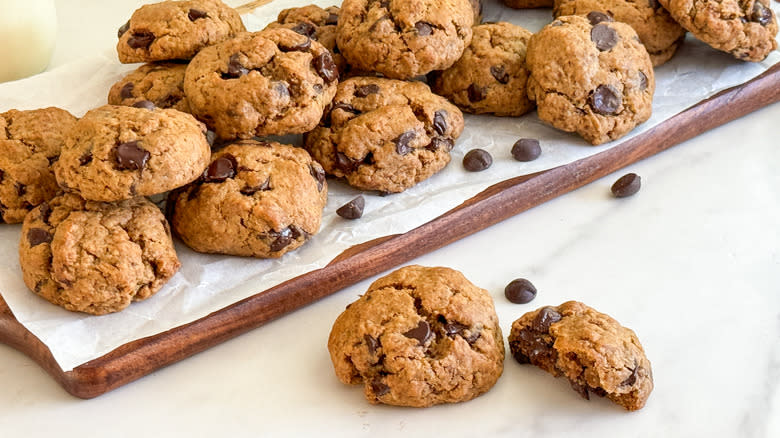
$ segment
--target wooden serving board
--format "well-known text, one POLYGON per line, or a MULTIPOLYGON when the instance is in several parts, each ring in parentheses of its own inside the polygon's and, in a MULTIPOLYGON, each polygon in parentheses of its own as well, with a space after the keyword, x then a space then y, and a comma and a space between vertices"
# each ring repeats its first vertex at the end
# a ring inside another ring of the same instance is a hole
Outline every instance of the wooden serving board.
POLYGON ((642 134, 593 156, 541 172, 517 177, 496 184, 439 217, 404 234, 388 236, 355 246, 343 252, 325 267, 297 277, 247 298, 195 321, 158 334, 128 343, 103 356, 65 372, 59 367, 47 347, 16 320, 4 300, 0 296, 0 340, 32 358, 59 382, 68 393, 81 398, 95 397, 248 331, 364 279, 395 267, 584 185, 709 130, 763 107, 780 101, 780 62, 750 82, 726 90, 693 106, 642 134))

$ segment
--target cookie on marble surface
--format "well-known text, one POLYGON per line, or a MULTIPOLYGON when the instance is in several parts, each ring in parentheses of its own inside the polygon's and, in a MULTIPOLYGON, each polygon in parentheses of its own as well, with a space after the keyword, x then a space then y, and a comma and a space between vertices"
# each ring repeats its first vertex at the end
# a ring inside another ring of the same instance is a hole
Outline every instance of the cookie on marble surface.
POLYGON ((186 71, 184 88, 193 114, 208 124, 221 139, 250 138, 254 136, 296 134, 308 131, 315 127, 336 91, 338 80, 338 70, 329 51, 319 43, 306 36, 285 28, 276 28, 254 33, 246 33, 228 41, 203 49, 191 62, 186 71))
POLYGON ((58 161, 65 136, 78 119, 66 111, 55 107, 23 111, 10 110, 0 114, 0 223, 20 223, 31 209, 55 196, 59 190, 51 164, 58 161))
POLYGON ((449 68, 461 55, 472 39, 471 28, 474 22, 474 14, 470 0, 345 0, 342 5, 337 28, 338 47, 351 66, 361 71, 378 72, 389 78, 408 79, 437 70, 449 68))
POLYGON ((174 231, 191 248, 200 252, 269 258, 276 258, 301 246, 319 230, 322 212, 327 200, 327 185, 324 172, 319 164, 313 161, 306 150, 283 144, 246 140, 228 145, 214 154, 210 165, 199 180, 170 194, 168 202, 169 213, 174 231))
POLYGON ((474 26, 472 42, 464 52, 463 56, 449 69, 433 74, 432 89, 435 93, 447 98, 465 112, 477 114, 487 113, 502 116, 519 116, 533 109, 534 105, 527 97, 526 84, 529 73, 525 66, 526 47, 532 33, 519 26, 506 22, 498 22, 474 26))
POLYGON ((777 19, 769 4, 769 0, 658 0, 677 22, 699 39, 718 50, 726 52, 741 60, 756 62, 763 61, 777 46, 776 36, 778 31, 777 19))
POLYGON ((59 159, 53 166, 58 184, 67 191, 76 192, 86 199, 98 201, 114 201, 158 194, 184 185, 199 177, 208 164, 211 151, 205 135, 205 126, 190 115, 173 109, 149 109, 124 106, 105 105, 87 112, 75 125, 67 136, 59 159))
POLYGON ((119 28, 118 35, 117 51, 120 62, 125 63, 147 62, 180 59, 190 59, 203 48, 229 39, 246 30, 237 12, 219 0, 194 0, 190 1, 166 1, 144 5, 133 13, 129 21, 119 28))
POLYGON ((604 396, 628 410, 633 411, 643 407, 653 388, 653 381, 651 365, 635 333, 608 315, 599 312, 579 302, 569 301, 555 307, 544 307, 527 313, 513 322, 509 338, 510 352, 519 363, 535 365, 557 377, 563 376, 568 379, 573 389, 585 399, 589 399, 589 393, 604 396))
POLYGON ((503 372, 504 344, 492 298, 488 292, 472 284, 458 271, 442 267, 407 266, 375 281, 364 295, 350 305, 335 321, 328 340, 328 347, 337 377, 345 384, 363 384, 366 399, 371 403, 419 407, 470 400, 488 391, 503 372))
POLYGON ((112 86, 107 99, 109 104, 132 106, 144 101, 148 101, 160 108, 172 108, 184 112, 190 112, 188 102, 184 93, 183 84, 187 63, 160 62, 162 63, 148 63, 141 66, 124 77, 112 86))
POLYGON ((425 83, 370 77, 354 77, 340 83, 332 106, 318 127, 304 136, 304 146, 329 174, 345 178, 350 185, 365 190, 375 190, 387 193, 401 192, 428 178, 446 166, 450 159, 449 153, 464 127, 462 112, 444 98, 433 94, 425 83))
POLYGON ((505 5, 511 8, 518 9, 543 8, 553 7, 554 0, 502 0, 505 5))
POLYGON ((119 311, 127 307, 131 302, 145 299, 157 292, 175 273, 180 265, 174 249, 167 220, 157 206, 142 197, 111 203, 87 201, 77 195, 65 193, 42 204, 27 215, 23 224, 19 248, 20 263, 25 283, 30 290, 45 299, 68 310, 98 315, 119 311))
POLYGON ((586 17, 594 24, 603 21, 618 21, 630 25, 636 32, 639 38, 649 53, 653 66, 660 66, 672 57, 684 40, 686 32, 656 0, 556 0, 553 12, 554 17, 572 15, 578 15, 586 17))
POLYGON ((620 138, 650 117, 655 86, 654 74, 649 55, 632 28, 624 23, 604 21, 594 25, 586 18, 579 16, 562 16, 532 36, 527 48, 526 65, 531 73, 527 85, 529 98, 536 102, 539 118, 556 128, 569 132, 575 132, 594 145, 620 138))

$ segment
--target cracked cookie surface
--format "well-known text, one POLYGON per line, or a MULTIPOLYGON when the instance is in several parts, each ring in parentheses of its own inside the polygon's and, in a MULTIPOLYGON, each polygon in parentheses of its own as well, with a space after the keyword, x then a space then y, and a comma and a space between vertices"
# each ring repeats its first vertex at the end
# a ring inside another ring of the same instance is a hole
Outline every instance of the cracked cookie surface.
POLYGON ((208 164, 211 151, 205 135, 205 126, 190 115, 173 109, 149 109, 124 106, 106 105, 89 111, 74 125, 66 139, 59 159, 54 166, 55 175, 60 186, 67 191, 78 192, 83 198, 99 201, 113 201, 157 194, 185 185, 199 176, 208 164))
POLYGON ((135 301, 143 300, 155 293, 174 275, 180 265, 173 246, 167 221, 159 208, 143 197, 112 203, 87 201, 74 194, 62 194, 32 210, 25 219, 22 229, 19 253, 24 282, 37 295, 65 309, 97 315, 120 311, 135 301))
POLYGON ((400 192, 428 178, 446 166, 450 159, 450 151, 463 129, 464 123, 461 111, 445 99, 432 93, 426 84, 419 82, 408 82, 381 78, 355 77, 340 83, 332 107, 325 115, 319 126, 304 136, 305 147, 330 175, 345 178, 350 185, 361 189, 392 193, 400 192))
POLYGON ((194 0, 192 1, 166 1, 145 5, 134 12, 128 22, 119 28, 118 35, 117 51, 120 62, 129 63, 160 61, 178 59, 190 59, 204 47, 218 43, 246 31, 238 12, 218 0, 194 0))
POLYGON ((189 104, 184 93, 183 84, 187 63, 162 62, 145 64, 127 75, 111 87, 107 100, 109 104, 131 106, 143 101, 150 101, 158 108, 170 108, 189 113, 189 104))
POLYGON ((51 165, 58 160, 65 137, 77 119, 67 111, 53 107, 24 111, 10 110, 0 114, 0 223, 20 223, 31 209, 55 196, 59 189, 51 165))
POLYGON ((189 247, 201 252, 268 258, 276 258, 301 246, 319 230, 322 212, 327 200, 327 185, 324 172, 319 164, 313 161, 307 152, 302 149, 282 144, 244 140, 227 146, 214 153, 211 163, 200 179, 185 187, 170 194, 168 204, 173 229, 189 247))
POLYGON ((532 36, 527 49, 526 64, 531 74, 527 82, 528 97, 536 102, 539 118, 556 128, 569 132, 575 132, 594 145, 620 138, 650 117, 655 86, 654 74, 649 55, 632 28, 624 23, 594 20, 595 25, 587 18, 576 16, 562 16, 532 36))
POLYGON ((576 301, 570 301, 555 307, 544 307, 527 313, 513 323, 509 337, 510 352, 519 363, 536 365, 552 375, 566 377, 574 390, 587 400, 590 393, 606 397, 628 410, 637 410, 643 407, 653 388, 653 382, 651 366, 635 333, 611 317, 576 301))
POLYGON ((189 64, 185 76, 184 88, 194 114, 212 128, 221 139, 250 138, 254 136, 296 134, 308 131, 315 127, 336 91, 338 80, 338 70, 329 51, 317 41, 288 29, 276 28, 254 33, 246 33, 228 41, 203 49, 189 64))
POLYGON ((470 0, 344 0, 337 28, 337 38, 338 46, 352 67, 363 72, 378 72, 390 78, 408 79, 431 72, 448 68, 459 58, 472 39, 471 27, 474 23, 474 12, 470 0))
POLYGON ((328 342, 328 347, 337 377, 345 384, 363 384, 365 396, 369 402, 403 406, 425 407, 437 404, 467 401, 487 392, 495 383, 503 371, 504 347, 502 335, 491 296, 486 290, 476 287, 459 272, 448 268, 438 267, 407 266, 375 281, 361 298, 350 304, 334 323, 328 342))

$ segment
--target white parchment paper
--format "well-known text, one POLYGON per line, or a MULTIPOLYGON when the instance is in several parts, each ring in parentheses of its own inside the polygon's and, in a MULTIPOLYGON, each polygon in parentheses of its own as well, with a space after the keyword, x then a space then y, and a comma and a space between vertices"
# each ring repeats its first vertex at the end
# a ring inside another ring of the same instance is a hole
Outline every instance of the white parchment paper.
MULTIPOLYGON (((323 267, 338 254, 350 246, 388 234, 406 232, 438 216, 495 183, 513 177, 557 166, 600 152, 611 145, 591 146, 575 135, 560 132, 545 125, 533 113, 519 118, 503 118, 488 116, 466 116, 466 129, 452 152, 452 163, 440 173, 401 194, 382 197, 367 193, 364 217, 356 221, 345 221, 335 214, 335 209, 352 199, 359 192, 335 180, 329 180, 330 191, 321 229, 306 245, 278 260, 266 260, 198 254, 177 241, 175 245, 183 267, 160 292, 143 302, 135 303, 120 313, 96 317, 69 312, 51 304, 31 293, 23 283, 17 253, 21 225, 0 225, 0 247, 4 256, 0 262, 0 292, 18 320, 48 347, 64 372, 105 354, 125 343, 182 325, 298 275, 323 267), (512 159, 509 148, 520 137, 540 138, 543 154, 535 161, 523 164, 512 159), (466 151, 477 147, 488 150, 494 157, 492 168, 480 173, 465 172, 460 164, 466 151)), ((712 94, 755 77, 780 60, 780 54, 774 52, 763 63, 743 63, 710 48, 690 36, 672 61, 656 70, 656 92, 651 119, 631 133, 630 137, 646 130, 712 94)), ((83 59, 28 79, 0 85, 0 111, 59 106, 80 117, 89 109, 105 104, 109 87, 137 65, 120 65, 113 52, 83 59)), ((535 32, 551 21, 551 10, 514 10, 503 7, 497 2, 487 2, 484 21, 511 21, 535 32)), ((243 17, 248 30, 260 30, 283 9, 308 3, 294 0, 277 0, 243 17)), ((329 6, 334 1, 313 1, 320 6, 329 6)))

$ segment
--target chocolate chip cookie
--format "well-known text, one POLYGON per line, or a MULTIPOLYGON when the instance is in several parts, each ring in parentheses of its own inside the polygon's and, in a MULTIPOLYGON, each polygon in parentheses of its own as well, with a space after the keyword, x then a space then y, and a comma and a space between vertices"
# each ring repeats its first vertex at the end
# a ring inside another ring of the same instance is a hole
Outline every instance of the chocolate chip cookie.
POLYGON ((474 14, 470 0, 344 0, 337 28, 338 47, 351 66, 361 71, 381 73, 389 78, 409 79, 434 71, 448 68, 460 57, 472 38, 471 28, 474 22, 474 14))
POLYGON ((363 384, 366 399, 373 404, 381 403, 402 406, 425 407, 437 404, 467 401, 487 392, 495 383, 503 371, 504 346, 501 332, 490 293, 470 283, 459 271, 441 267, 407 266, 375 281, 361 298, 354 302, 336 319, 328 340, 328 348, 338 379, 346 384, 363 384))
POLYGON ((183 86, 185 71, 187 67, 187 63, 160 62, 162 63, 147 63, 127 75, 111 87, 108 97, 108 103, 114 105, 138 106, 148 104, 147 101, 159 108, 171 108, 185 112, 190 112, 188 102, 184 94, 183 86))
POLYGON ((653 382, 651 366, 637 337, 632 330, 622 326, 618 321, 579 302, 570 301, 555 307, 546 307, 527 313, 513 323, 509 339, 511 353, 519 363, 535 365, 557 377, 562 375, 568 379, 573 389, 587 400, 590 393, 606 397, 628 410, 633 411, 643 407, 653 388, 653 382))
POLYGON ((655 87, 654 74, 649 55, 632 28, 625 23, 592 20, 578 16, 561 16, 531 37, 528 46, 526 64, 531 73, 527 85, 529 99, 536 101, 539 118, 557 128, 569 132, 575 132, 594 145, 620 138, 650 117, 652 110, 652 100, 655 87))
POLYGON ((113 203, 87 201, 74 194, 61 194, 31 211, 24 220, 19 249, 20 263, 25 284, 39 296, 68 310, 98 315, 119 311, 127 307, 131 302, 145 299, 157 292, 175 273, 180 265, 174 249, 168 224, 163 214, 154 204, 142 197, 113 203))
POLYGON ((215 153, 208 168, 199 180, 171 194, 168 201, 173 229, 189 247, 201 252, 268 258, 276 258, 299 247, 319 230, 322 212, 327 200, 327 186, 324 170, 302 149, 276 143, 245 140, 227 146, 215 153))
POLYGON ((332 106, 318 127, 304 136, 304 145, 329 174, 345 178, 350 185, 361 189, 392 193, 400 192, 428 178, 446 166, 450 159, 450 151, 463 129, 463 116, 459 110, 445 99, 432 93, 426 84, 419 82, 408 82, 374 77, 354 77, 340 83, 332 106))
POLYGON ((89 111, 75 125, 67 136, 59 160, 53 165, 57 181, 64 190, 78 193, 86 199, 98 201, 113 201, 157 194, 182 186, 196 179, 208 165, 211 151, 205 135, 205 126, 190 115, 173 109, 148 109, 123 106, 106 105, 89 111))
POLYGON ((284 28, 276 28, 254 33, 246 33, 228 41, 203 49, 191 62, 186 71, 184 88, 193 114, 208 124, 221 139, 250 138, 254 136, 296 134, 312 130, 321 118, 325 108, 332 100, 338 81, 338 70, 329 51, 323 46, 309 37, 284 28))
POLYGON ((465 112, 477 114, 487 113, 503 116, 519 116, 533 109, 534 105, 527 97, 526 84, 529 73, 525 66, 526 47, 532 33, 519 26, 505 22, 478 25, 473 28, 473 38, 463 55, 453 66, 446 70, 435 74, 431 87, 434 92, 447 98, 465 112))
POLYGON ((511 8, 518 9, 541 8, 553 7, 554 0, 502 0, 505 5, 511 8))
POLYGON ((59 158, 64 139, 71 127, 76 123, 77 119, 67 111, 53 107, 26 111, 10 110, 0 114, 0 223, 20 223, 32 208, 52 198, 59 189, 50 165, 59 158))
POLYGON ((769 0, 658 0, 677 22, 699 39, 716 49, 729 53, 741 60, 759 62, 766 58, 777 46, 776 37, 778 30, 777 20, 769 4, 769 0))
POLYGON ((555 0, 553 13, 554 17, 572 15, 579 15, 589 18, 591 22, 612 21, 618 21, 630 25, 636 32, 639 38, 649 53, 653 66, 660 66, 672 57, 684 40, 686 31, 676 22, 657 0, 555 0))
POLYGON ((191 1, 166 1, 145 5, 134 12, 129 21, 119 28, 118 35, 117 51, 120 62, 125 63, 147 62, 180 59, 190 59, 204 47, 218 43, 233 37, 246 30, 237 11, 218 0, 193 0, 191 1))

